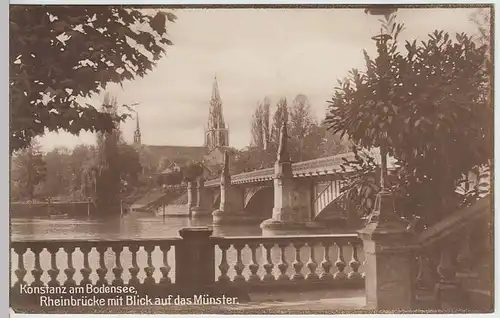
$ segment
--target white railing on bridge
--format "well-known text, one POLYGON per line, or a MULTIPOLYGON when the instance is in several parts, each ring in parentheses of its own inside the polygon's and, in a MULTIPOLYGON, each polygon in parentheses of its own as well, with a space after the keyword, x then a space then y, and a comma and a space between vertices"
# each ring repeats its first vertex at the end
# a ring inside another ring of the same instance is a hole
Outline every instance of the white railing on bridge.
MULTIPOLYGON (((292 171, 295 178, 328 175, 333 175, 341 172, 341 166, 344 161, 343 158, 350 160, 354 160, 354 153, 352 152, 347 153, 300 162, 294 163, 292 165, 292 171)), ((272 181, 274 177, 274 168, 267 168, 259 170, 238 174, 231 177, 231 184, 235 184, 250 183, 272 181)), ((380 162, 380 152, 378 148, 376 148, 367 152, 374 157, 376 162, 380 162)), ((215 187, 220 185, 220 178, 205 182, 205 187, 215 187)), ((396 160, 389 156, 388 163, 388 168, 391 169, 395 167, 396 160)))

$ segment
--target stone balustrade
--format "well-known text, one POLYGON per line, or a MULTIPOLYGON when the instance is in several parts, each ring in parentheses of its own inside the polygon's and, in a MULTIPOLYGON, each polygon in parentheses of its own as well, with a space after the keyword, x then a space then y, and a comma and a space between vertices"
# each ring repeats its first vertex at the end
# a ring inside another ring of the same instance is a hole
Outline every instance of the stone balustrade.
POLYGON ((12 280, 11 294, 21 296, 21 285, 27 285, 32 287, 83 286, 89 285, 100 286, 106 285, 119 286, 134 286, 139 290, 146 290, 158 287, 166 288, 173 284, 171 269, 175 265, 171 260, 172 251, 179 242, 180 238, 171 238, 167 239, 121 240, 61 240, 17 241, 11 242, 11 266, 16 278, 12 280), (161 254, 160 261, 153 263, 153 254, 157 254, 161 254), (125 267, 124 260, 126 260, 129 267, 125 267), (27 273, 31 282, 26 281, 27 273), (77 269, 75 263, 80 263, 77 269), (160 277, 155 278, 160 272, 160 277), (17 258, 17 268, 15 263, 17 258))
POLYGON ((133 286, 139 291, 147 292, 176 293, 184 290, 200 292, 206 287, 222 290, 229 288, 278 288, 293 285, 305 288, 309 286, 332 288, 364 288, 364 276, 361 271, 364 255, 361 241, 356 234, 336 235, 261 237, 211 237, 212 231, 206 228, 188 228, 180 231, 181 238, 131 240, 62 240, 16 241, 11 243, 11 266, 12 270, 11 295, 23 296, 19 293, 21 285, 33 287, 80 286, 133 286))
POLYGON ((364 287, 364 275, 359 271, 365 256, 358 257, 362 252, 362 243, 356 234, 346 234, 344 235, 286 236, 266 237, 233 237, 227 238, 213 237, 212 242, 221 252, 220 262, 217 263, 220 273, 216 280, 218 284, 248 285, 253 289, 279 286, 300 285, 305 288, 307 285, 331 287, 364 287), (230 265, 228 254, 232 250, 232 258, 234 262, 230 265))

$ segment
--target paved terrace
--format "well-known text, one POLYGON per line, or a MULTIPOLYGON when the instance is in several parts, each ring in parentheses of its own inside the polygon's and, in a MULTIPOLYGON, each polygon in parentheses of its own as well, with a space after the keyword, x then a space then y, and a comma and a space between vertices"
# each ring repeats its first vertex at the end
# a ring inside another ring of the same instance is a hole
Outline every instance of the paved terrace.
MULTIPOLYGON (((354 153, 350 152, 347 153, 300 162, 294 163, 292 165, 292 170, 294 178, 318 177, 332 175, 342 172, 341 165, 344 161, 343 158, 350 160, 354 160, 354 153)), ((259 170, 243 173, 231 176, 231 184, 243 184, 263 182, 268 182, 274 180, 274 168, 267 168, 259 170)), ((205 182, 205 187, 216 187, 220 186, 220 178, 218 178, 205 182)), ((375 149, 369 152, 375 159, 379 163, 381 159, 379 149, 375 149)), ((393 158, 388 158, 388 168, 392 169, 395 165, 396 160, 393 158)))

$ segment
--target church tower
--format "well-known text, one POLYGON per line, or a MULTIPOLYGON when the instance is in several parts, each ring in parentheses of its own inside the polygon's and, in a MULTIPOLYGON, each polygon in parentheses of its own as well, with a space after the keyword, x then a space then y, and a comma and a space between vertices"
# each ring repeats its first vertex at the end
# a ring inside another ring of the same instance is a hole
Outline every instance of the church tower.
POLYGON ((229 133, 228 128, 226 128, 225 122, 223 117, 222 106, 222 102, 220 96, 217 80, 216 76, 213 83, 212 94, 210 102, 209 115, 207 126, 205 132, 205 146, 210 151, 218 147, 225 147, 229 146, 229 133))
POLYGON ((134 144, 136 145, 140 145, 141 143, 141 135, 139 123, 139 116, 137 112, 136 115, 136 128, 134 132, 134 144))

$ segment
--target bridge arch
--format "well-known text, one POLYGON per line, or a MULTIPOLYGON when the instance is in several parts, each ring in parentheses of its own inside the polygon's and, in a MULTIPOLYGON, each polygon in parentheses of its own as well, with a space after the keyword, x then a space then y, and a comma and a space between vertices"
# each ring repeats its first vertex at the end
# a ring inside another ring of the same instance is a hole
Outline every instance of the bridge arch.
POLYGON ((272 212, 274 205, 274 188, 271 186, 265 186, 263 187, 248 188, 245 192, 245 205, 244 210, 248 213, 252 215, 270 217, 272 216, 272 212))

